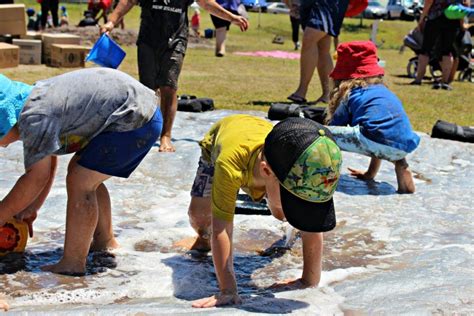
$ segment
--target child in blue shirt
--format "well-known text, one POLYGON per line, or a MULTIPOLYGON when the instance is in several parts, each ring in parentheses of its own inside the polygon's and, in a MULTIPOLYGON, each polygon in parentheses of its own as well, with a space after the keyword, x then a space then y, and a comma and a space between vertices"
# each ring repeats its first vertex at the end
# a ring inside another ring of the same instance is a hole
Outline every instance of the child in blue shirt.
POLYGON ((399 193, 414 193, 415 189, 412 174, 408 167, 405 157, 417 148, 420 140, 419 136, 414 133, 401 102, 383 83, 384 70, 378 66, 378 61, 375 44, 367 41, 342 43, 337 50, 338 57, 336 65, 331 75, 335 82, 336 87, 332 93, 328 110, 327 121, 337 143, 342 150, 358 153, 372 157, 368 170, 364 171, 349 168, 351 175, 364 180, 371 180, 376 176, 381 164, 381 160, 387 160, 394 163, 399 193))

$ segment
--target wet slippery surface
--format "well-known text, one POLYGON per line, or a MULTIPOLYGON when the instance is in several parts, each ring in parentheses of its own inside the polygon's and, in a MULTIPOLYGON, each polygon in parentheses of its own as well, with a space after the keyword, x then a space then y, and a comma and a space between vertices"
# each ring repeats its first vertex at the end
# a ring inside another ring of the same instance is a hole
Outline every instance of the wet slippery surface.
MULTIPOLYGON (((0 290, 7 292, 13 313, 32 312, 47 315, 53 311, 78 314, 180 314, 195 313, 223 315, 253 313, 339 314, 348 311, 371 313, 474 313, 473 230, 474 145, 422 137, 421 147, 407 159, 416 174, 417 193, 413 195, 396 195, 396 181, 392 164, 384 162, 375 182, 363 182, 349 177, 346 167, 367 168, 368 158, 344 152, 343 176, 335 198, 338 227, 326 234, 322 280, 319 288, 285 292, 270 291, 266 288, 277 281, 300 276, 302 263, 301 242, 297 236, 291 249, 285 248, 285 236, 291 234, 286 225, 268 216, 237 215, 235 222, 235 268, 240 291, 244 298, 244 305, 223 309, 195 310, 190 307, 192 300, 215 293, 217 286, 211 258, 187 255, 172 244, 194 234, 188 223, 187 214, 189 194, 199 155, 197 142, 214 121, 235 112, 217 111, 202 114, 178 113, 174 130, 176 154, 159 154, 156 146, 129 180, 114 179, 107 182, 112 198, 114 227, 121 248, 114 252, 116 259, 107 254, 90 254, 87 277, 67 277, 41 272, 39 266, 57 261, 60 257, 64 234, 66 201, 65 188, 65 168, 70 157, 61 157, 59 172, 52 191, 35 224, 35 237, 29 241, 26 255, 0 259, 0 290)), ((0 197, 5 195, 23 171, 21 145, 16 144, 0 151, 0 197)))

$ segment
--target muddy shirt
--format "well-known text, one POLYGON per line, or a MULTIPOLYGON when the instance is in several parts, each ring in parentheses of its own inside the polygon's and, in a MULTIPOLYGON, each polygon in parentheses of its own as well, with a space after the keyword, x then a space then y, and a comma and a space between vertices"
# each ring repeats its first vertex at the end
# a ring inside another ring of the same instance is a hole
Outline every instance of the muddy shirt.
POLYGON ((202 149, 202 158, 214 166, 214 174, 212 182, 211 195, 211 205, 213 216, 226 221, 232 221, 234 214, 237 196, 239 189, 241 189, 245 192, 255 201, 262 200, 266 191, 255 187, 253 177, 253 171, 256 159, 263 146, 266 137, 273 127, 271 123, 260 118, 247 115, 233 115, 225 118, 214 124, 201 142, 199 143, 202 149))
POLYGON ((185 48, 188 36, 188 21, 187 10, 194 0, 139 0, 141 8, 142 6, 141 17, 141 24, 137 44, 143 43, 155 48, 161 48, 167 46, 172 49, 179 43, 185 48))
POLYGON ((141 84, 136 80, 128 75, 117 70, 105 68, 90 68, 71 72, 45 80, 36 83, 20 115, 18 125, 24 148, 24 160, 25 168, 29 168, 34 163, 49 155, 60 155, 79 151, 87 145, 89 141, 101 132, 112 131, 117 132, 130 131, 141 127, 152 118, 157 106, 157 99, 154 92, 141 84))

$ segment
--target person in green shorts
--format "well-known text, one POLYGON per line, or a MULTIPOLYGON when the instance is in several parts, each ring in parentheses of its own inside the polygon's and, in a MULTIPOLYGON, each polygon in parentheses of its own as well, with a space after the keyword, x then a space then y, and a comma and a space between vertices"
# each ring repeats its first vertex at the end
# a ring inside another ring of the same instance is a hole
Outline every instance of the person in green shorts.
POLYGON ((240 188, 256 201, 266 198, 272 215, 280 220, 285 220, 301 231, 303 246, 303 256, 304 264, 302 278, 284 283, 293 288, 302 288, 316 286, 320 280, 322 263, 323 233, 332 229, 337 225, 332 197, 338 182, 342 160, 340 150, 325 127, 313 121, 302 118, 288 118, 275 126, 263 119, 247 115, 235 115, 224 118, 213 125, 200 144, 202 153, 192 190, 189 211, 190 222, 198 235, 190 249, 208 251, 212 248, 213 259, 220 290, 219 294, 195 301, 192 306, 201 308, 239 303, 240 299, 233 269, 232 248, 233 220, 237 194, 240 188))

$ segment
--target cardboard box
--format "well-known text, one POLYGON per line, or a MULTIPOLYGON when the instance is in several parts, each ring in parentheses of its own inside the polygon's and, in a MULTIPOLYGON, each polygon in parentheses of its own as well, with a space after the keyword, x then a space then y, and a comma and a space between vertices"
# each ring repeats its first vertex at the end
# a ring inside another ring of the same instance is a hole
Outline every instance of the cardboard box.
POLYGON ((41 32, 31 31, 27 31, 26 34, 21 36, 21 39, 27 39, 42 40, 42 34, 41 32))
POLYGON ((83 46, 76 45, 62 44, 55 44, 51 46, 51 61, 50 65, 54 67, 85 67, 85 59, 87 55, 91 48, 83 46))
POLYGON ((5 4, 0 6, 0 35, 10 34, 13 35, 25 35, 27 30, 25 7, 25 4, 5 4))
POLYGON ((34 64, 36 65, 41 64, 41 56, 42 42, 39 40, 17 39, 13 39, 13 44, 19 46, 20 50, 19 54, 20 64, 34 64))
POLYGON ((2 68, 17 67, 19 63, 19 48, 18 46, 5 43, 0 43, 0 68, 2 68))
POLYGON ((72 34, 61 33, 55 34, 54 33, 48 34, 47 33, 42 35, 43 48, 42 49, 43 55, 42 57, 43 63, 50 65, 51 63, 51 55, 52 45, 58 44, 62 44, 79 45, 80 43, 80 37, 72 34))

